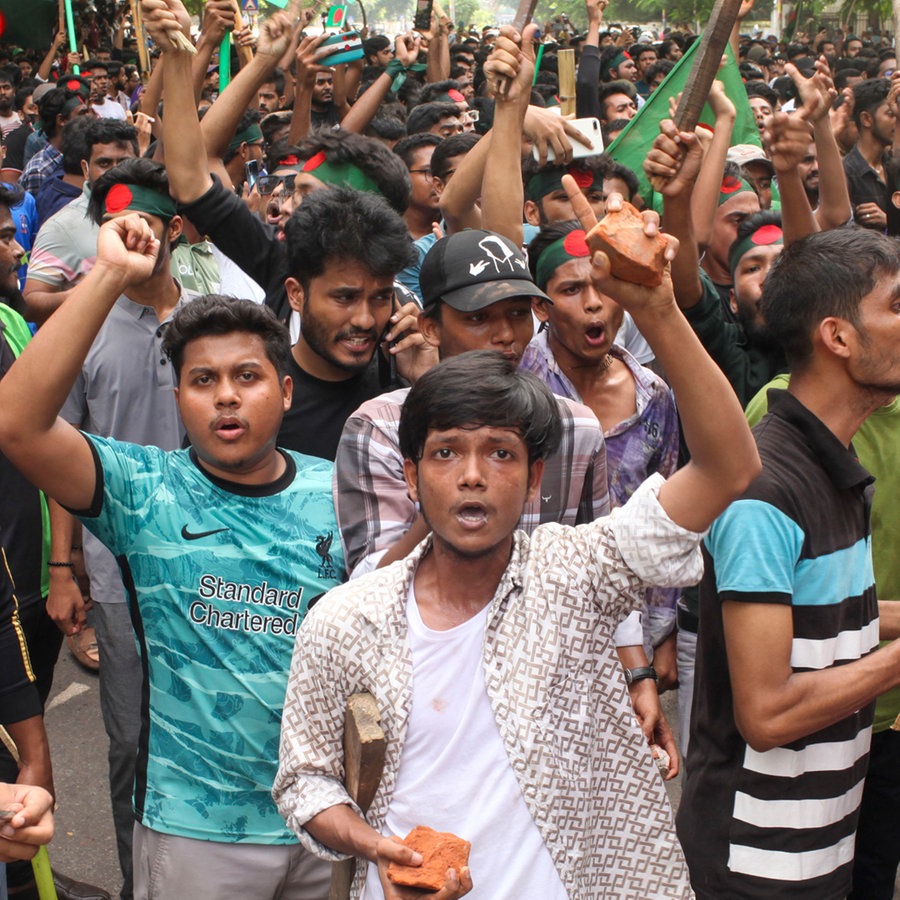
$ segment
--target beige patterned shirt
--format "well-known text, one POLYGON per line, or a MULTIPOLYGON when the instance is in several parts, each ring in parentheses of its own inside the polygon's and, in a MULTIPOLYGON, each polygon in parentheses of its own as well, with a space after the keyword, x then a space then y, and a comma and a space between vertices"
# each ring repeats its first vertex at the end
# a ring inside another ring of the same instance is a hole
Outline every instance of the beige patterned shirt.
MULTIPOLYGON (((612 638, 616 624, 641 604, 645 585, 685 586, 701 577, 700 535, 675 525, 660 506, 656 494, 664 479, 656 474, 641 486, 626 505, 588 526, 540 525, 530 536, 516 532, 510 562, 490 605, 482 652, 486 685, 502 739, 528 807, 571 898, 630 900, 692 896, 664 786, 633 716, 612 638)), ((405 605, 417 564, 431 546, 427 539, 406 559, 330 591, 305 618, 295 647, 282 722, 280 767, 272 792, 281 812, 306 847, 324 858, 341 859, 304 830, 304 823, 331 805, 351 803, 342 783, 342 736, 347 697, 359 691, 371 691, 380 709, 387 743, 384 773, 366 821, 381 831, 399 768, 411 706, 412 676, 405 605)), ((351 897, 358 898, 366 867, 359 863, 351 897)))

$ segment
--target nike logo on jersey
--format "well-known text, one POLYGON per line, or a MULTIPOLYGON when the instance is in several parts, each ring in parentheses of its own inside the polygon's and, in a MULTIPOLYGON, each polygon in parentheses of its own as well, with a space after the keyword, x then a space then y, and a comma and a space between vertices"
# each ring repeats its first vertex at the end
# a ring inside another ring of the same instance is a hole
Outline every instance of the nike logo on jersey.
POLYGON ((196 533, 189 532, 187 525, 184 525, 181 530, 181 534, 184 539, 190 541, 196 540, 222 532, 227 531, 229 528, 222 528, 196 533))

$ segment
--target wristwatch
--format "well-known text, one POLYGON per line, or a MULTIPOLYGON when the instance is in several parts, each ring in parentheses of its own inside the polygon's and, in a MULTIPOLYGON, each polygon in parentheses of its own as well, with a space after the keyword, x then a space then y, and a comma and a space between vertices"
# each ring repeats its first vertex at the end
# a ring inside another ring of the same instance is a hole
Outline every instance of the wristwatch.
POLYGON ((624 670, 626 684, 630 686, 642 680, 651 679, 655 682, 658 682, 658 677, 655 669, 651 666, 644 666, 624 670))

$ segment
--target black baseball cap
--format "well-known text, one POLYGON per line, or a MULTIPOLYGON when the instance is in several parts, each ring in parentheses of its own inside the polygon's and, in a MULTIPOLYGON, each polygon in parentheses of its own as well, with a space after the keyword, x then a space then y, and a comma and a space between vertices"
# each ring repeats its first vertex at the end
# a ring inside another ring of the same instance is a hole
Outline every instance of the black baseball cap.
POLYGON ((521 296, 550 299, 532 280, 524 254, 510 239, 493 232, 473 229, 460 232, 441 239, 425 254, 420 271, 420 286, 424 308, 440 300, 461 312, 474 312, 504 299, 521 296))

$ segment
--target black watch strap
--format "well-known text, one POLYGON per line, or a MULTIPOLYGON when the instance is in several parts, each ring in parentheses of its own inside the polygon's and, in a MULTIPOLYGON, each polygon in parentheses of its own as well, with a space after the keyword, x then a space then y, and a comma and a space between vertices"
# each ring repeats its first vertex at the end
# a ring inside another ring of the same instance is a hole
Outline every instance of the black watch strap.
POLYGON ((658 677, 655 669, 651 666, 643 666, 624 670, 626 684, 630 686, 642 680, 651 679, 655 682, 658 682, 658 677))

